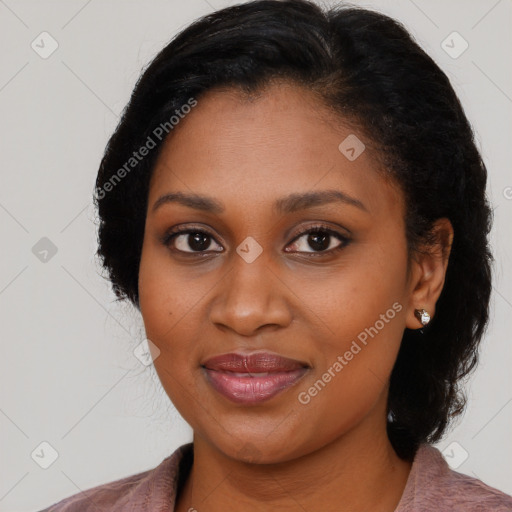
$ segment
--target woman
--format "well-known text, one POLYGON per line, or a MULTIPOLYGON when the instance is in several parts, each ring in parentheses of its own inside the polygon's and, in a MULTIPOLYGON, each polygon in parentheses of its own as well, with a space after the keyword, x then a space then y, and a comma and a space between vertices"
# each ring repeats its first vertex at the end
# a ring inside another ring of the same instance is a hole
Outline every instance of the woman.
POLYGON ((425 510, 512 511, 512 498, 474 478, 452 471, 432 443, 441 439, 451 419, 462 412, 466 401, 458 385, 477 363, 478 347, 488 320, 492 257, 487 244, 492 215, 485 195, 486 172, 469 123, 447 77, 396 21, 376 12, 344 5, 325 12, 309 1, 249 1, 211 14, 190 25, 159 53, 141 77, 100 165, 95 194, 100 220, 98 251, 118 298, 130 300, 141 312, 157 373, 168 396, 194 431, 193 443, 181 447, 156 468, 62 500, 47 511, 110 510, 178 511, 275 510, 402 512, 425 510))

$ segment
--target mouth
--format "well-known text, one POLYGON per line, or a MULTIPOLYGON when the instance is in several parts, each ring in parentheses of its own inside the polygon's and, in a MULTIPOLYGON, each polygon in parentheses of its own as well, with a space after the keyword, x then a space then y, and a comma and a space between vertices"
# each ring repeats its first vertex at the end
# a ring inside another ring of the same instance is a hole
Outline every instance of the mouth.
POLYGON ((250 354, 232 353, 225 354, 211 358, 201 364, 201 366, 209 384, 219 393, 233 402, 247 405, 260 403, 269 400, 281 392, 291 387, 307 373, 310 367, 307 363, 268 352, 258 352, 250 354))

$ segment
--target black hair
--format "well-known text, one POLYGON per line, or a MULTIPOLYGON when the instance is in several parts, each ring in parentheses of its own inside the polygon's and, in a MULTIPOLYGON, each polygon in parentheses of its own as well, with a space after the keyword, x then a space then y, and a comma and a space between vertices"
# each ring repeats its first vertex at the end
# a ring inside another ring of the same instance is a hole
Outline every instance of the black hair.
POLYGON ((307 0, 259 0, 226 8, 200 18, 178 34, 151 62, 139 79, 114 134, 109 141, 98 172, 94 199, 99 213, 98 254, 118 299, 127 299, 139 308, 138 277, 150 178, 166 134, 172 134, 173 120, 183 113, 184 105, 194 105, 206 91, 219 87, 232 87, 248 92, 261 91, 275 79, 288 80, 318 94, 324 104, 361 129, 367 139, 374 143, 380 163, 403 192, 406 203, 406 236, 411 255, 431 239, 433 222, 442 217, 449 218, 455 231, 443 290, 430 325, 422 331, 406 329, 390 380, 387 433, 396 452, 403 459, 412 459, 420 442, 438 442, 452 418, 462 413, 467 400, 459 383, 477 365, 479 344, 488 321, 492 256, 487 242, 493 216, 486 197, 487 171, 475 143, 474 133, 447 76, 414 40, 401 23, 381 13, 343 3, 326 10, 307 0), (151 141, 153 147, 145 158, 134 159, 133 153, 151 141))

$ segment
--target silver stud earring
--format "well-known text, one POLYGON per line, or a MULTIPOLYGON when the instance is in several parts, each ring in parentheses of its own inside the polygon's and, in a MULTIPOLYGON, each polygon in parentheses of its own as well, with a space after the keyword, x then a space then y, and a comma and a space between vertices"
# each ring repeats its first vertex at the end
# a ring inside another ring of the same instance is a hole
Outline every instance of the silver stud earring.
POLYGON ((425 326, 430 322, 431 318, 428 312, 424 309, 415 309, 415 315, 424 327, 425 326))

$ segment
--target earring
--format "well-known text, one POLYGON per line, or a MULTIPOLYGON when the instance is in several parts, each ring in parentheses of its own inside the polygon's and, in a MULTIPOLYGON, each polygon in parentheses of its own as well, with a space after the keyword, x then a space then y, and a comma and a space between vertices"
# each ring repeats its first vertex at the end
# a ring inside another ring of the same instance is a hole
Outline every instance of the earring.
POLYGON ((415 315, 424 327, 425 326, 430 322, 431 318, 428 312, 424 309, 415 309, 415 315))

